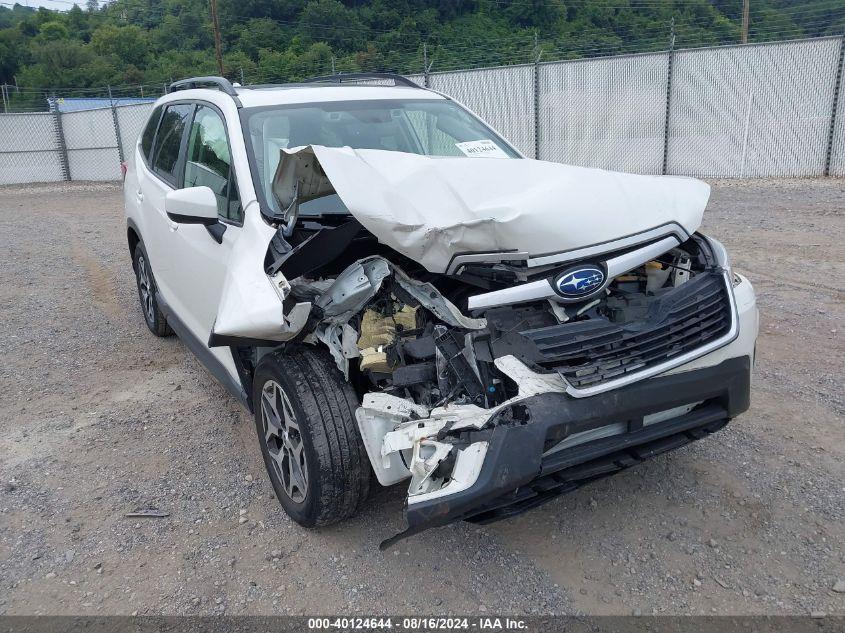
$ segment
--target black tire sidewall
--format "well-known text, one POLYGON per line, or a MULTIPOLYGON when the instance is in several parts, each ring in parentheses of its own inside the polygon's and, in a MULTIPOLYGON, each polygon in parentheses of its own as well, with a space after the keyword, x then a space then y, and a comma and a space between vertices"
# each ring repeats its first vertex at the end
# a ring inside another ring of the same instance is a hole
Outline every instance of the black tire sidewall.
POLYGON ((145 323, 151 332, 157 336, 163 336, 166 332, 166 323, 159 307, 156 295, 156 283, 151 269, 149 257, 144 247, 142 242, 139 241, 135 248, 133 256, 133 269, 135 273, 136 281, 136 288, 138 295, 139 303, 145 323), (151 284, 150 290, 152 295, 153 313, 153 322, 151 323, 144 306, 141 294, 139 268, 141 266, 140 257, 143 257, 148 277, 151 284))
POLYGON ((253 392, 254 418, 263 460, 276 496, 286 512, 295 522, 305 527, 315 527, 319 518, 319 509, 317 501, 321 493, 321 476, 319 460, 313 444, 311 420, 304 410, 297 393, 296 386, 285 371, 278 356, 274 354, 267 354, 257 367, 253 383, 253 392), (301 435, 305 453, 308 484, 306 498, 299 504, 289 497, 275 470, 273 459, 270 455, 267 446, 261 411, 261 399, 264 386, 268 380, 273 380, 281 386, 288 398, 296 416, 301 435))

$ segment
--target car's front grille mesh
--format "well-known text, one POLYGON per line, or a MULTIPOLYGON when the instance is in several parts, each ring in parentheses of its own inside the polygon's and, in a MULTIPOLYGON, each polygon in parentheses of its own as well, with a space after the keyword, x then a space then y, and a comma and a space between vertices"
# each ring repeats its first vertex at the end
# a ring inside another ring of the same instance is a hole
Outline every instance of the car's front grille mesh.
POLYGON ((730 330, 732 315, 724 277, 719 273, 702 273, 686 283, 656 298, 644 319, 619 325, 603 319, 595 319, 523 331, 522 334, 532 340, 541 354, 543 366, 557 370, 573 387, 581 388, 593 386, 625 375, 643 370, 698 348, 725 335, 730 330))

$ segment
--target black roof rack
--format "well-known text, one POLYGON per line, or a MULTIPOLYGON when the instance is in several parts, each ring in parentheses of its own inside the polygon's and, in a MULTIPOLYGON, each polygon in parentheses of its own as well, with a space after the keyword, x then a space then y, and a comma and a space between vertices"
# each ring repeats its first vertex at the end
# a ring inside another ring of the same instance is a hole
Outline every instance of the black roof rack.
POLYGON ((181 90, 191 89, 216 86, 221 91, 237 100, 238 95, 234 87, 230 81, 223 77, 217 76, 204 76, 200 77, 195 77, 181 80, 171 83, 169 88, 171 92, 181 90))
MULTIPOLYGON (((354 73, 344 73, 308 78, 296 83, 280 84, 264 84, 241 86, 245 89, 280 88, 291 88, 307 84, 326 84, 365 80, 392 80, 397 85, 421 89, 426 89, 401 75, 393 73, 371 72, 356 72, 354 73)), ((232 97, 238 108, 243 107, 233 84, 225 78, 220 76, 203 76, 184 79, 171 83, 169 88, 171 92, 190 89, 215 87, 222 92, 232 97)))
POLYGON ((356 72, 352 73, 342 73, 338 74, 314 77, 302 80, 300 83, 342 83, 346 81, 352 81, 372 79, 390 79, 394 81, 395 85, 401 85, 420 89, 424 89, 423 87, 401 75, 393 73, 371 72, 356 72))

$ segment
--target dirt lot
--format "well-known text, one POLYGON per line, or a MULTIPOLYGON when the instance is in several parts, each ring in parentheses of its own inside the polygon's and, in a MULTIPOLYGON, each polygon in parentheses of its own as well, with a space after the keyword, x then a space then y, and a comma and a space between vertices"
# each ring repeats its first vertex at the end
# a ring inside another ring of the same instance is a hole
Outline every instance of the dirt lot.
POLYGON ((175 338, 155 339, 144 326, 129 265, 120 189, 110 185, 44 186, 0 189, 0 328, 2 343, 0 422, 0 614, 381 613, 798 613, 845 613, 845 595, 832 589, 845 575, 845 347, 842 342, 845 307, 845 180, 717 183, 704 228, 729 246, 735 267, 756 284, 762 316, 752 410, 713 437, 586 488, 515 519, 481 528, 461 523, 422 534, 383 554, 377 542, 401 529, 402 486, 376 494, 360 517, 329 529, 308 532, 289 521, 275 501, 263 471, 252 421, 175 338), (171 514, 159 519, 126 519, 126 512, 152 506, 171 514))

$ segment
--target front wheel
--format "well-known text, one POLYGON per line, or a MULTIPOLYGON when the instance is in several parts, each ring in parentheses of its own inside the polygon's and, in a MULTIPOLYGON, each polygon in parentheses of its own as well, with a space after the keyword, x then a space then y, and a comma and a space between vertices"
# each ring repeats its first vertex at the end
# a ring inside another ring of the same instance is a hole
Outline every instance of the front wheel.
POLYGON ((254 374, 253 395, 256 426, 263 458, 276 495, 288 515, 302 526, 311 527, 331 524, 354 515, 365 501, 369 490, 370 468, 354 416, 358 403, 354 390, 339 372, 329 354, 321 350, 299 349, 286 353, 277 352, 265 355, 258 364, 254 374))

